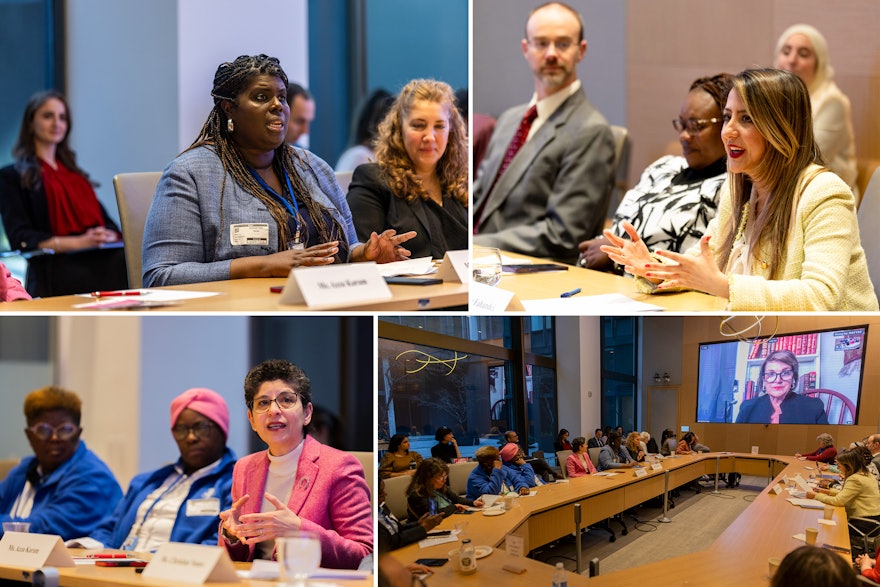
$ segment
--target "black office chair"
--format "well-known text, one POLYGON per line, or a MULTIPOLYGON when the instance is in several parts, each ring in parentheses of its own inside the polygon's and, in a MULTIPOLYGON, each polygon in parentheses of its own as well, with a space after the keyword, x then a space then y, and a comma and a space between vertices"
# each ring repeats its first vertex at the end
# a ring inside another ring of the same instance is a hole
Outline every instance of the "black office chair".
POLYGON ((872 517, 854 517, 849 519, 848 523, 852 546, 854 555, 867 553, 873 557, 880 542, 880 520, 872 517))

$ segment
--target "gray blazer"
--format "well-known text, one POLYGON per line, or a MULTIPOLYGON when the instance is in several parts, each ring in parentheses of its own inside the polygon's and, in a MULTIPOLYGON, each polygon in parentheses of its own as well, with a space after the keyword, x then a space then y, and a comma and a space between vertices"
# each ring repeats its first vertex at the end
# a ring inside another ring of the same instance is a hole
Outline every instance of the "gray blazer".
MULTIPOLYGON (((182 154, 170 163, 159 182, 145 224, 143 246, 143 287, 150 287, 223 280, 229 279, 231 259, 277 253, 277 225, 267 208, 255 197, 245 190, 225 171, 220 160, 210 147, 200 147, 182 154), (230 225, 242 223, 266 223, 269 227, 268 245, 231 245, 230 225), (226 181, 221 205, 221 188, 225 176, 226 181)), ((359 244, 348 205, 329 165, 310 152, 294 147, 302 161, 296 167, 312 197, 329 211, 345 231, 351 250, 359 244)))
POLYGON ((473 244, 498 247, 505 250, 572 263, 577 261, 579 242, 602 232, 613 185, 614 139, 608 123, 589 101, 581 88, 570 96, 535 133, 517 154, 490 193, 486 193, 495 177, 508 146, 528 106, 524 104, 507 110, 499 118, 478 178, 474 185, 474 215, 478 214, 486 199, 481 218, 474 218, 476 233, 473 244))

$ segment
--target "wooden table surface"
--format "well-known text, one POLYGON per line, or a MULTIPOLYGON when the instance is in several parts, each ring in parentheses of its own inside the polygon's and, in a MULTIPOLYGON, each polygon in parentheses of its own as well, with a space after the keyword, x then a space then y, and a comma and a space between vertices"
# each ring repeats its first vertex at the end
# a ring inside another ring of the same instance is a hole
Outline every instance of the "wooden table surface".
MULTIPOLYGON (((554 567, 526 558, 526 573, 516 575, 501 569, 508 557, 503 549, 505 536, 511 534, 524 537, 527 551, 574 531, 574 503, 581 503, 582 527, 620 512, 664 491, 668 471, 670 489, 706 474, 737 470, 752 475, 772 475, 774 483, 765 488, 747 508, 706 550, 592 578, 588 584, 592 586, 636 584, 650 578, 650 584, 680 585, 683 580, 690 581, 694 587, 706 585, 767 585, 767 558, 774 556, 780 557, 803 544, 792 537, 810 526, 820 528, 817 544, 827 543, 850 548, 844 507, 835 508, 833 527, 817 524, 823 510, 801 508, 786 501, 789 493, 771 494, 771 487, 785 475, 800 473, 807 478, 809 464, 787 456, 759 455, 736 453, 708 453, 662 460, 663 469, 637 479, 630 470, 610 478, 593 476, 574 479, 569 482, 538 487, 534 496, 518 498, 516 507, 499 516, 485 516, 478 512, 468 515, 454 515, 444 520, 437 529, 454 529, 457 522, 468 522, 464 533, 477 545, 493 546, 494 552, 478 562, 477 574, 462 576, 453 561, 435 569, 435 575, 429 579, 429 585, 476 584, 492 585, 496 578, 503 585, 536 585, 549 583, 554 567)), ((447 558, 450 551, 461 546, 459 541, 423 548, 416 543, 394 551, 393 555, 406 565, 420 558, 447 558)), ((569 571, 571 585, 585 584, 587 579, 569 571)))
MULTIPOLYGON (((173 305, 141 309, 152 312, 195 312, 296 313, 313 311, 306 305, 280 305, 280 294, 270 292, 270 286, 284 286, 287 278, 249 278, 242 279, 163 287, 156 290, 175 290, 209 292, 218 292, 219 295, 188 300, 173 305)), ((318 311, 396 312, 401 311, 428 310, 468 305, 468 288, 466 283, 443 283, 436 285, 423 286, 403 285, 389 285, 393 297, 387 300, 360 302, 339 306, 318 308, 318 311)), ((61 312, 83 312, 72 306, 88 302, 89 298, 73 295, 45 298, 37 300, 0 303, 0 312, 56 313, 61 312)))
MULTIPOLYGON (((727 302, 721 298, 698 292, 688 292, 657 294, 652 295, 639 293, 632 278, 571 266, 566 271, 560 271, 518 274, 504 274, 497 287, 514 292, 520 301, 553 298, 559 297, 560 293, 581 288, 580 296, 607 294, 621 294, 635 301, 660 306, 668 311, 681 312, 723 312, 727 302)), ((506 252, 501 253, 506 257, 519 258, 536 263, 547 262, 542 259, 506 252)))

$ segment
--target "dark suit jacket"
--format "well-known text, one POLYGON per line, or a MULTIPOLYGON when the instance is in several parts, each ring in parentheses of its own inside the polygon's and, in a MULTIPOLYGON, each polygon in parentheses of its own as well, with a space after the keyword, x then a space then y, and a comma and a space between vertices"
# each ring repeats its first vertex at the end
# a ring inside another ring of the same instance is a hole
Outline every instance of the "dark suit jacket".
POLYGON ((605 445, 604 444, 594 436, 588 439, 587 444, 588 448, 600 448, 605 445))
POLYGON ((384 503, 379 514, 380 518, 377 522, 379 553, 387 552, 423 539, 427 536, 427 530, 416 521, 411 521, 402 523, 394 518, 384 503), (396 525, 396 532, 391 532, 385 525, 381 519, 382 513, 392 518, 391 525, 396 525))
POLYGON ((579 242, 600 234, 603 228, 613 183, 614 142, 612 132, 606 120, 594 107, 581 89, 570 96, 520 149, 496 184, 491 187, 509 144, 528 106, 524 104, 508 110, 499 117, 473 193, 474 209, 476 234, 473 244, 497 247, 505 250, 572 263, 577 261, 579 242))
POLYGON ((437 214, 432 206, 418 198, 408 201, 395 196, 388 185, 379 166, 373 162, 356 167, 354 171, 347 196, 358 238, 362 242, 367 242, 372 231, 379 233, 391 227, 399 233, 415 230, 418 235, 402 245, 412 253, 412 258, 427 257, 442 258, 449 246, 459 249, 466 249, 468 241, 467 226, 467 209, 459 202, 448 198, 444 200, 444 209, 458 220, 461 226, 451 234, 436 234, 431 231, 430 216, 437 214))
MULTIPOLYGON (((783 401, 781 405, 780 424, 828 424, 822 401, 818 399, 803 396, 790 392, 783 401)), ((742 405, 735 423, 769 423, 773 411, 768 394, 745 401, 742 405)))

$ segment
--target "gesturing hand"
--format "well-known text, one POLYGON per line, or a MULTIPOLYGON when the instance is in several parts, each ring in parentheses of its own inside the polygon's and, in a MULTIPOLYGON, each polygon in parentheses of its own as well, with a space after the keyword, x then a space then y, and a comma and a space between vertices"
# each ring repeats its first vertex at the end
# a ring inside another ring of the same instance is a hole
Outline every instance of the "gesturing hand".
POLYGON ((228 537, 239 539, 246 538, 239 535, 239 517, 242 506, 249 500, 249 495, 246 494, 234 502, 230 509, 220 512, 219 517, 221 519, 222 527, 228 537))
POLYGON ((608 255, 610 259, 619 264, 624 266, 625 272, 645 278, 646 266, 654 261, 647 247, 641 239, 633 225, 623 221, 622 226, 630 239, 625 239, 617 236, 607 229, 603 233, 605 238, 609 241, 609 245, 600 246, 600 250, 608 255))
POLYGON ((669 251, 657 251, 657 255, 670 260, 673 264, 647 263, 645 276, 649 279, 659 279, 664 280, 657 289, 666 289, 674 287, 682 287, 708 293, 725 299, 729 298, 729 284, 726 275, 719 270, 713 254, 709 247, 710 236, 704 235, 700 241, 700 253, 696 255, 682 254, 669 251))
POLYGON ((402 246, 403 243, 415 237, 418 234, 414 231, 398 234, 392 229, 388 229, 379 234, 375 232, 372 233, 369 240, 364 246, 364 256, 366 261, 374 261, 378 263, 385 263, 404 260, 408 259, 411 255, 410 251, 402 246))
POLYGON ((283 503, 270 493, 265 493, 265 498, 276 509, 272 511, 239 515, 238 536, 248 544, 253 544, 286 535, 288 532, 301 530, 302 520, 283 503))

